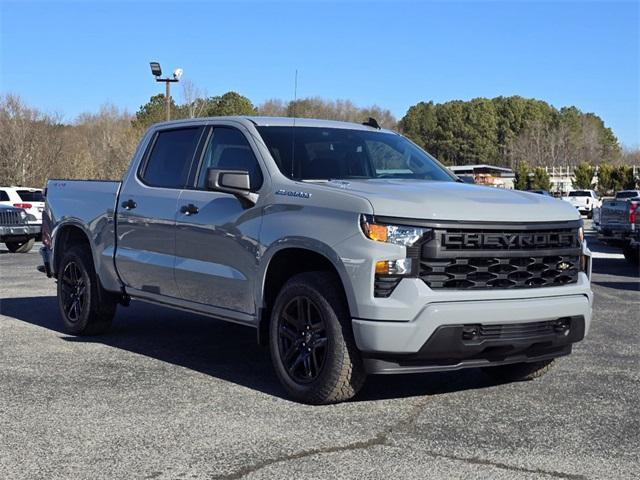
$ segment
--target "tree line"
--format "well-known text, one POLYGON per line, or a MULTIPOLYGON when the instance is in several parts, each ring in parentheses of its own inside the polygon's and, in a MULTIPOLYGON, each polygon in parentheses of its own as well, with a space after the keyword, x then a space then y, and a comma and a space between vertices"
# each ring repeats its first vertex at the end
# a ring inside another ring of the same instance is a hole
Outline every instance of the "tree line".
MULTIPOLYGON (((543 101, 516 97, 502 97, 440 103, 421 102, 409 108, 405 116, 398 121, 389 110, 376 105, 361 107, 348 100, 328 100, 316 97, 287 101, 272 99, 258 105, 236 92, 227 92, 222 95, 209 96, 188 80, 183 82, 182 102, 178 103, 171 97, 171 119, 229 115, 295 116, 361 122, 372 116, 385 128, 400 131, 446 164, 489 164, 512 167, 516 172, 531 169, 526 178, 539 178, 528 182, 527 188, 545 186, 541 166, 599 166, 599 177, 612 185, 624 184, 623 173, 617 173, 623 164, 640 164, 640 152, 622 151, 614 134, 596 114, 582 112, 574 107, 555 108, 543 101)), ((65 122, 60 115, 46 113, 25 103, 18 95, 0 95, 0 184, 42 186, 46 178, 120 178, 126 169, 139 139, 146 128, 165 119, 165 97, 161 94, 152 97, 133 114, 107 103, 96 112, 82 114, 72 122, 65 122)))
POLYGON ((513 96, 488 99, 478 98, 467 101, 457 100, 443 103, 421 102, 411 107, 398 124, 403 133, 445 163, 458 165, 473 164, 489 164, 516 169, 522 161, 532 167, 577 165, 581 160, 593 165, 605 162, 614 162, 620 158, 621 150, 616 137, 598 116, 592 113, 585 113, 573 106, 557 109, 544 101, 513 96))

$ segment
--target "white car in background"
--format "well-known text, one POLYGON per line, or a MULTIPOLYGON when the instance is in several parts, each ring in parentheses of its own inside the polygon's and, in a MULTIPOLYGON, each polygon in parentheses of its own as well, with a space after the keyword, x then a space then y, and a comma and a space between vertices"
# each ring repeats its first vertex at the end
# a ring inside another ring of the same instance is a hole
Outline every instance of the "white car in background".
POLYGON ((29 223, 42 224, 42 214, 45 204, 42 189, 23 187, 0 187, 0 205, 6 205, 11 206, 25 210, 27 214, 34 216, 36 220, 29 223))
POLYGON ((562 198, 562 200, 569 202, 582 214, 587 215, 588 218, 592 218, 594 211, 602 206, 602 200, 597 195, 594 190, 575 190, 568 193, 568 196, 562 198))

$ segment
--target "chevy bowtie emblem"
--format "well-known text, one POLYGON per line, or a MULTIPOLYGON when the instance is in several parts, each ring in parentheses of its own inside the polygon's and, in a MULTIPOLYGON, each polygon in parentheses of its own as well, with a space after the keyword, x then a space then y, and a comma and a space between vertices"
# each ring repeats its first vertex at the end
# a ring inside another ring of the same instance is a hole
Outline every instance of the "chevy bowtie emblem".
POLYGON ((568 262, 564 262, 564 261, 558 264, 558 268, 560 271, 564 271, 570 268, 571 266, 568 262))

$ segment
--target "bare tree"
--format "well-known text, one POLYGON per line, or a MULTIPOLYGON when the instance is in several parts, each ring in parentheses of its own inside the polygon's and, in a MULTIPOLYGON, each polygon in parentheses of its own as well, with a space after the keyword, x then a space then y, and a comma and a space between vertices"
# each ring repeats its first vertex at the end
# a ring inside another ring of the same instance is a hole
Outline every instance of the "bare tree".
POLYGON ((42 165, 52 165, 59 161, 63 143, 60 134, 63 127, 59 124, 59 116, 45 114, 26 105, 19 96, 10 94, 0 97, 0 130, 2 134, 0 138, 0 183, 5 184, 28 185, 40 185, 44 179, 42 165))
POLYGON ((268 100, 258 107, 259 114, 271 116, 294 116, 306 118, 316 118, 346 121, 360 123, 371 117, 375 118, 384 127, 393 129, 397 128, 397 121, 391 112, 376 105, 365 107, 359 107, 349 100, 326 100, 319 97, 309 97, 286 103, 280 100, 268 100))
POLYGON ((258 111, 260 115, 269 116, 287 116, 287 105, 282 100, 278 99, 271 99, 266 101, 258 107, 258 111))
POLYGON ((195 85, 189 78, 181 81, 182 89, 182 94, 188 117, 189 118, 196 118, 202 116, 206 107, 205 99, 207 95, 205 91, 195 85))

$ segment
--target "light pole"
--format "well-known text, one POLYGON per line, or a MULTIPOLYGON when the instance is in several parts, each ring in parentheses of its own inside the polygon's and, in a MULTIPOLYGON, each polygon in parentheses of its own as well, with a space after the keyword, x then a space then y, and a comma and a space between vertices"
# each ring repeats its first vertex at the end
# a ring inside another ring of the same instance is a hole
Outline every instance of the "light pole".
POLYGON ((155 78, 156 82, 165 82, 166 89, 165 90, 166 120, 169 121, 170 119, 170 103, 171 99, 170 94, 170 84, 174 82, 178 82, 183 74, 183 70, 180 68, 175 69, 172 77, 161 78, 162 74, 161 65, 157 62, 150 62, 151 71, 155 78))

